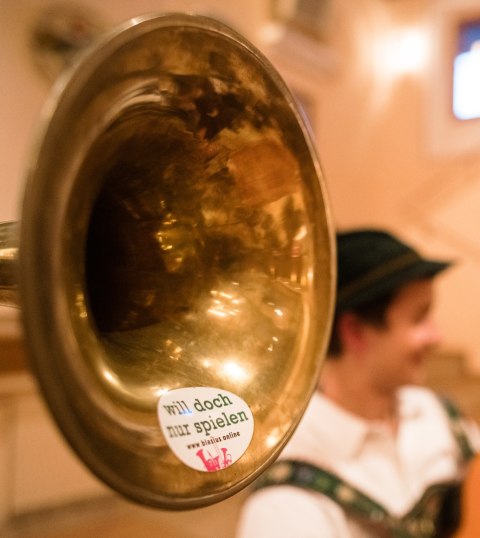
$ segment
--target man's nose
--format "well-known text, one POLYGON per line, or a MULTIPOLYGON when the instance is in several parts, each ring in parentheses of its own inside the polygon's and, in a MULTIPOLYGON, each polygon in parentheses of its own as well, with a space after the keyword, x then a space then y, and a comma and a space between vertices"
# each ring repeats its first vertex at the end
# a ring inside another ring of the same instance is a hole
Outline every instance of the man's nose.
POLYGON ((442 334, 438 325, 434 320, 429 320, 426 324, 424 338, 425 336, 425 341, 430 347, 437 346, 441 343, 442 339, 442 334))

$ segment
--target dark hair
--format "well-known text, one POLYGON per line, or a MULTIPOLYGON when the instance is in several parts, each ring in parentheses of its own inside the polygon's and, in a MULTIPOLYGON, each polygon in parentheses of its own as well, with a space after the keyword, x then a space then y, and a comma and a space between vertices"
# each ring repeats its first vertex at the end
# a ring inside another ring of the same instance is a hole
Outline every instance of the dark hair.
POLYGON ((331 336, 327 353, 327 357, 333 359, 337 358, 342 353, 342 346, 338 329, 338 324, 339 318, 347 312, 353 313, 361 320, 377 328, 381 328, 386 326, 386 312, 400 290, 398 289, 381 296, 381 297, 346 311, 342 311, 336 314, 333 323, 331 336))

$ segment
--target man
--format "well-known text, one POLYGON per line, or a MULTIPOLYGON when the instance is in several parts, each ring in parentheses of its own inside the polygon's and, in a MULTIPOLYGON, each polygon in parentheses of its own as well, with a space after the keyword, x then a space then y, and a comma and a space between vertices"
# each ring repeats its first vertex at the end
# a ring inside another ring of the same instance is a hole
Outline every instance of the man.
POLYGON ((480 435, 475 425, 466 423, 453 406, 420 385, 424 379, 424 363, 429 353, 441 339, 431 315, 434 294, 434 277, 449 267, 449 263, 424 258, 408 245, 384 231, 367 229, 338 234, 338 287, 336 311, 330 345, 318 387, 298 428, 279 459, 256 484, 256 491, 248 498, 239 523, 238 538, 308 538, 423 537, 448 536, 458 517, 458 486, 467 462, 480 446, 480 435))

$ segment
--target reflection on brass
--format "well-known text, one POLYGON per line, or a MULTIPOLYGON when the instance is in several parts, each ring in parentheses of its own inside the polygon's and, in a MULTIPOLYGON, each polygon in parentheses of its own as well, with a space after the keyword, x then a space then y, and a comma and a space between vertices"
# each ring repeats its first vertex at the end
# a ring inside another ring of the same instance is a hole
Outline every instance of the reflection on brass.
POLYGON ((234 31, 210 19, 177 14, 134 19, 105 38, 54 90, 26 184, 17 255, 2 262, 2 252, 16 252, 16 226, 4 224, 3 234, 12 237, 0 252, 0 286, 7 296, 18 288, 31 366, 54 417, 71 445, 92 471, 115 490, 138 502, 166 509, 188 509, 218 502, 246 486, 273 462, 293 432, 313 391, 330 327, 335 276, 331 225, 320 169, 309 135, 286 86, 263 56, 234 31), (182 463, 169 448, 161 432, 156 411, 158 399, 167 390, 191 387, 213 387, 235 393, 250 407, 255 421, 252 442, 239 460, 219 472, 199 472, 182 463))

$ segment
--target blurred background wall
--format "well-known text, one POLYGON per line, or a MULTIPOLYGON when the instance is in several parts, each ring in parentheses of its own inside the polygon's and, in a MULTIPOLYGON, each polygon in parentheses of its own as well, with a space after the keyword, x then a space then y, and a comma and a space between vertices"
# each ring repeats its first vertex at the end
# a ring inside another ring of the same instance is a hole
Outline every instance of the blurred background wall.
MULTIPOLYGON (((104 1, 0 0, 0 220, 19 220, 24 178, 29 165, 29 153, 38 129, 42 107, 52 87, 50 67, 32 46, 32 31, 48 7, 67 5, 81 9, 105 30, 131 17, 149 12, 188 11, 216 17, 246 36, 273 62, 302 104, 312 127, 326 179, 333 219, 338 229, 356 226, 384 226, 396 232, 428 253, 457 260, 454 268, 440 280, 437 314, 445 336, 443 345, 431 368, 431 382, 457 396, 472 414, 479 416, 478 390, 480 371, 479 335, 480 261, 479 217, 480 197, 480 119, 458 120, 452 112, 452 72, 461 22, 480 20, 480 4, 474 0, 236 0, 128 0, 104 1)), ((4 520, 33 511, 106 494, 105 489, 76 462, 51 424, 25 365, 18 311, 2 307, 0 316, 0 515, 4 520)))

